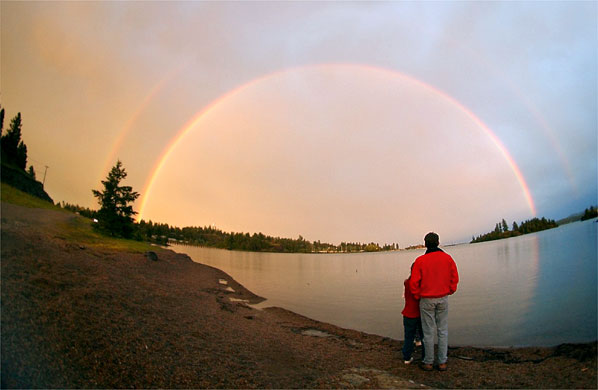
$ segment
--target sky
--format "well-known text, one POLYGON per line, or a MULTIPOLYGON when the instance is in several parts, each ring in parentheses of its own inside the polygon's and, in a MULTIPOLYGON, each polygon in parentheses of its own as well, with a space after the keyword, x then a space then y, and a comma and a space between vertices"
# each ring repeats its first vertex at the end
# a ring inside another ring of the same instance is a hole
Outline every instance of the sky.
POLYGON ((156 2, 0 2, 1 42, 0 104, 6 111, 5 127, 21 111, 29 160, 52 199, 97 209, 92 193, 120 158, 129 176, 123 183, 142 194, 134 205, 141 218, 181 227, 214 225, 224 231, 247 232, 333 243, 356 242, 398 243, 401 247, 421 243, 426 232, 437 231, 443 244, 462 242, 490 230, 502 219, 519 222, 538 216, 559 219, 598 203, 597 2, 587 2, 156 2))

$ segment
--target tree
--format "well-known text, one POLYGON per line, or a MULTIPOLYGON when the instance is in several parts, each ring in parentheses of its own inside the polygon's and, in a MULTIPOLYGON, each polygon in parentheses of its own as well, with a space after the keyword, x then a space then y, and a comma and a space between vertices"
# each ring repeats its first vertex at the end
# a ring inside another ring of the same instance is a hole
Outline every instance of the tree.
MULTIPOLYGON (((6 133, 1 136, 0 140, 2 156, 2 161, 11 164, 15 165, 24 171, 26 167, 27 153, 27 148, 21 139, 21 132, 22 124, 21 115, 19 112, 12 120, 9 128, 6 133)), ((1 117, 3 122, 4 111, 2 108, 1 117)))
POLYGON ((5 112, 4 108, 1 108, 0 111, 0 135, 2 135, 3 127, 5 112))
POLYGON ((104 187, 104 191, 92 190, 93 194, 97 199, 101 207, 98 212, 99 228, 109 233, 114 236, 121 236, 127 238, 133 237, 134 225, 133 217, 136 213, 130 204, 136 200, 140 195, 129 186, 120 186, 120 182, 126 178, 127 174, 119 159, 116 164, 109 173, 106 180, 102 181, 104 187))
POLYGON ((505 219, 502 219, 501 223, 502 225, 502 231, 504 232, 508 232, 509 228, 508 229, 508 225, 505 219))
POLYGON ((27 148, 23 141, 19 141, 21 142, 18 144, 15 162, 18 167, 23 170, 25 170, 27 163, 27 148))
POLYGON ((30 166, 28 172, 28 173, 31 177, 31 178, 35 180, 36 178, 36 176, 35 171, 33 166, 30 166))
POLYGON ((585 209, 584 214, 581 219, 583 221, 594 218, 598 216, 598 210, 596 207, 592 206, 588 209, 588 208, 585 209))

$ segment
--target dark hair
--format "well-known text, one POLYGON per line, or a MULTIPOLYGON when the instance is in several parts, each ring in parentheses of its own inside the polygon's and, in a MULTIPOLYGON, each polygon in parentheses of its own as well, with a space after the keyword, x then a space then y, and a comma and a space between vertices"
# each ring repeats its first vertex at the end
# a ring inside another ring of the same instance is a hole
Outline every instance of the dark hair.
POLYGON ((438 247, 439 243, 439 235, 433 232, 429 232, 425 237, 424 240, 426 248, 434 248, 438 247))

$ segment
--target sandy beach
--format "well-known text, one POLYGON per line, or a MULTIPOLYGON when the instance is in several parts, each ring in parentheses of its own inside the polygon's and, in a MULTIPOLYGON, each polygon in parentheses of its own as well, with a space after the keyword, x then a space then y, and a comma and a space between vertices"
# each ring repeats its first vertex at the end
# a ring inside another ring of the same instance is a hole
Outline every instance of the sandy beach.
POLYGON ((449 372, 424 372, 415 365, 404 365, 400 351, 402 341, 341 328, 304 317, 280 308, 257 310, 249 305, 262 300, 220 270, 193 262, 188 256, 155 247, 156 261, 142 251, 114 249, 73 233, 74 228, 90 222, 74 214, 59 211, 28 208, 2 203, 1 247, 1 384, 3 388, 425 388, 597 388, 596 343, 540 348, 505 349, 454 347, 449 348, 449 372))

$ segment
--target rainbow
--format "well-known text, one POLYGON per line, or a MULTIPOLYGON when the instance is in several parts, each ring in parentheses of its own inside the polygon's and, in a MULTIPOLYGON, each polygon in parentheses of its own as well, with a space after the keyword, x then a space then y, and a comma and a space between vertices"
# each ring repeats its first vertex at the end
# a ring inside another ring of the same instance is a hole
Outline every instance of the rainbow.
POLYGON ((461 111, 471 120, 488 136, 507 162, 514 174, 522 190, 525 199, 532 214, 536 216, 536 208, 529 188, 520 169, 507 149, 497 136, 483 121, 461 103, 447 93, 406 74, 397 71, 371 65, 334 63, 299 66, 286 69, 264 75, 239 86, 223 94, 197 113, 178 131, 176 135, 164 149, 154 166, 143 188, 138 216, 138 220, 143 219, 144 211, 156 180, 171 154, 184 138, 196 128, 207 114, 224 101, 240 92, 269 79, 291 72, 306 69, 338 69, 338 67, 360 70, 365 70, 384 73, 390 76, 406 79, 446 100, 461 111))
POLYGON ((154 98, 164 87, 168 83, 181 72, 183 68, 188 64, 182 63, 177 66, 173 67, 168 73, 153 86, 149 92, 141 102, 129 119, 125 123, 118 136, 114 141, 112 145, 111 150, 106 160, 100 173, 100 182, 104 178, 106 174, 116 162, 116 156, 121 147, 124 140, 131 131, 135 123, 141 114, 147 107, 154 98))
POLYGON ((495 76, 504 82, 528 111, 550 143, 557 156, 561 162, 564 173, 567 177, 571 188, 574 194, 578 195, 578 187, 569 162, 565 155, 563 150, 555 135, 555 131, 541 114, 537 107, 524 92, 519 85, 513 82, 501 68, 496 66, 495 62, 489 60, 486 56, 457 40, 445 35, 441 39, 445 40, 447 45, 456 46, 467 54, 471 58, 480 63, 486 68, 493 72, 495 76))
POLYGON ((527 96, 522 90, 520 86, 516 84, 499 68, 491 61, 488 60, 480 54, 464 46, 460 45, 462 49, 467 51, 474 58, 483 63, 484 66, 492 70, 502 81, 506 83, 537 123, 544 134, 550 143, 561 163, 565 174, 568 180, 574 194, 578 195, 578 187, 576 182, 569 162, 565 155, 561 146, 556 138, 554 131, 541 114, 536 106, 527 96))

